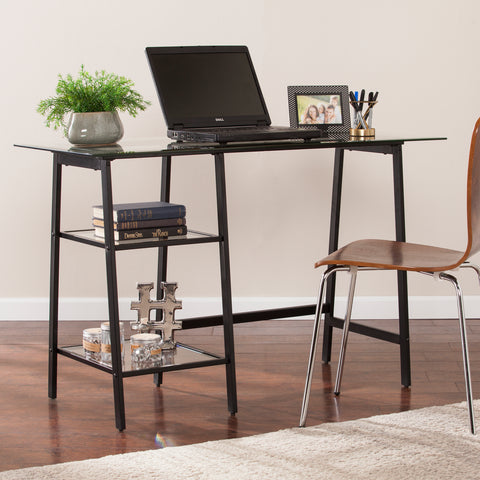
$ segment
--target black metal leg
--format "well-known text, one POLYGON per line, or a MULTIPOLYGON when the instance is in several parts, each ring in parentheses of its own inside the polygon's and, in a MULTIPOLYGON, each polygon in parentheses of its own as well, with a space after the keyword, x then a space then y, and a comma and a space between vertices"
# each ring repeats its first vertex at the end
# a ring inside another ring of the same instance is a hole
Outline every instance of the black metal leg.
MULTIPOLYGON (((330 224, 329 253, 338 249, 340 213, 344 159, 344 150, 338 147, 335 151, 335 159, 333 180, 332 195, 330 224)), ((334 315, 335 286, 336 278, 334 273, 329 278, 327 282, 325 305, 325 317, 323 341, 322 361, 327 363, 331 360, 332 338, 332 332, 333 328, 330 322, 334 315)))
POLYGON ((115 416, 116 425, 117 429, 121 431, 125 429, 125 412, 123 382, 122 357, 120 337, 117 276, 116 269, 115 248, 113 232, 113 221, 111 169, 109 160, 102 160, 101 174, 102 178, 102 193, 104 216, 105 242, 108 304, 110 329, 113 385, 114 394, 115 416))
MULTIPOLYGON (((400 270, 397 274, 398 294, 399 316, 400 352, 401 362, 401 381, 403 386, 407 387, 411 385, 410 351, 409 336, 409 323, 408 300, 407 277, 407 272, 400 270)), ((406 242, 404 194, 402 146, 398 145, 392 148, 393 158, 394 192, 395 204, 395 218, 396 240, 406 242)))
MULTIPOLYGON (((392 145, 383 147, 362 147, 348 148, 354 150, 360 150, 386 154, 392 154, 393 160, 394 192, 395 206, 395 228, 397 241, 406 241, 404 194, 402 145, 392 145)), ((399 314, 399 331, 398 340, 392 340, 400 344, 401 380, 403 386, 407 387, 411 385, 408 299, 407 272, 397 272, 399 314)), ((330 228, 329 253, 335 251, 338 247, 340 212, 343 169, 344 149, 336 149, 332 197, 330 228)), ((335 277, 333 274, 327 283, 326 298, 324 307, 325 318, 322 361, 327 362, 331 360, 332 326, 335 322, 334 315, 335 277)))
POLYGON ((228 225, 226 195, 225 168, 224 155, 220 153, 215 155, 216 190, 217 200, 218 228, 221 239, 219 246, 222 296, 224 338, 224 344, 226 360, 226 378, 227 386, 228 408, 231 414, 237 413, 237 404, 236 381, 233 327, 233 317, 229 253, 228 230, 228 225))
MULTIPOLYGON (((167 156, 168 157, 162 157, 161 189, 160 200, 166 202, 170 202, 171 164, 171 157, 167 156)), ((167 259, 168 247, 159 247, 158 252, 157 286, 157 300, 158 298, 158 287, 162 281, 166 281, 167 267, 167 259)), ((161 320, 162 309, 156 311, 158 321, 161 320)))
MULTIPOLYGON (((161 191, 160 200, 166 202, 170 201, 171 168, 171 156, 166 156, 162 158, 161 187, 161 191)), ((168 246, 158 248, 157 286, 157 301, 161 295, 160 285, 162 281, 166 281, 167 271, 167 266, 168 246)), ((154 374, 154 383, 158 388, 163 382, 163 372, 158 372, 154 374)), ((162 320, 162 310, 156 310, 156 321, 158 322, 162 320)))
POLYGON ((57 356, 58 342, 58 308, 59 286, 59 243, 61 200, 62 166, 59 160, 59 153, 53 155, 53 175, 52 198, 51 237, 50 285, 49 314, 49 355, 48 378, 48 397, 54 399, 57 395, 57 364, 58 360, 57 356))

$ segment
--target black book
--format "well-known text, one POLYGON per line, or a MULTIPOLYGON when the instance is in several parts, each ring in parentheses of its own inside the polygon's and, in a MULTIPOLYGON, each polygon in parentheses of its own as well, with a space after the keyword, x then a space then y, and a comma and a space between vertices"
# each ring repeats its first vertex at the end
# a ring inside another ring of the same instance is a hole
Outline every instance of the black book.
MULTIPOLYGON (((179 236, 188 234, 186 225, 181 226, 175 226, 156 228, 156 227, 140 229, 114 231, 114 241, 143 239, 166 239, 172 236, 179 236)), ((95 229, 95 235, 99 237, 105 238, 105 229, 97 226, 95 229)))
MULTIPOLYGON (((157 227, 180 226, 186 224, 186 217, 179 217, 177 218, 153 219, 149 220, 145 220, 126 222, 114 222, 114 230, 131 230, 136 229, 157 227)), ((93 218, 92 223, 94 227, 99 227, 104 228, 104 220, 97 218, 93 218)))

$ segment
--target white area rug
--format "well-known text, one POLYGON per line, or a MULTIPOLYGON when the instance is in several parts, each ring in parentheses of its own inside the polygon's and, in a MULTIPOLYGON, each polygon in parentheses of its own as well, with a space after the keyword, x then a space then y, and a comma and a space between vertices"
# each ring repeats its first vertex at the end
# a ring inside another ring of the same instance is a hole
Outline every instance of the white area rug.
MULTIPOLYGON (((297 428, 237 439, 215 441, 192 445, 111 456, 90 460, 1 472, 0 480, 59 479, 71 480, 182 479, 234 480, 307 479, 351 480, 372 479, 379 480, 480 479, 480 436, 474 436, 469 433, 466 403, 441 407, 434 407, 346 422, 325 424, 301 429, 297 428)), ((480 409, 480 399, 476 404, 476 410, 480 409)))

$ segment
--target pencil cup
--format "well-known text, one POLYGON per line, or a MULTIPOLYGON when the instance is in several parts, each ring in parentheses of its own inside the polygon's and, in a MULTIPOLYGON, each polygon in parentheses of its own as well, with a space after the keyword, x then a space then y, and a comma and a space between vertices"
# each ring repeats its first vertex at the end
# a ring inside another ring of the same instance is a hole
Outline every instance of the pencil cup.
POLYGON ((366 138, 370 138, 375 137, 375 130, 373 127, 373 107, 378 102, 366 101, 355 101, 357 108, 356 110, 353 102, 350 102, 354 110, 353 120, 352 124, 352 128, 350 128, 350 136, 353 137, 366 138), (367 107, 364 113, 362 114, 364 107, 367 107))

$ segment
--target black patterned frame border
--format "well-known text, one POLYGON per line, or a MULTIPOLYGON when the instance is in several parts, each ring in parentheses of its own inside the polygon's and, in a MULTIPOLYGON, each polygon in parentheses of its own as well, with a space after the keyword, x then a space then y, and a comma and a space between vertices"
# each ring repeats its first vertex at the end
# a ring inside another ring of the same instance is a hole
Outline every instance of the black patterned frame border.
POLYGON ((289 109, 290 127, 299 128, 297 104, 297 95, 336 95, 340 96, 342 119, 342 124, 329 124, 301 125, 302 128, 315 128, 325 130, 327 134, 334 133, 349 134, 350 126, 350 115, 348 86, 344 85, 330 85, 326 86, 287 86, 289 109))

